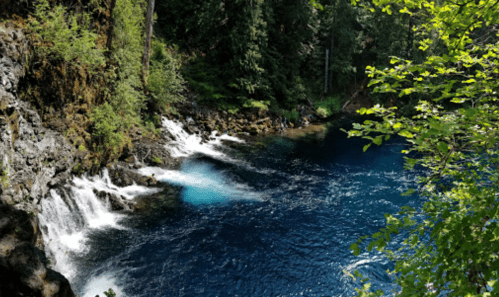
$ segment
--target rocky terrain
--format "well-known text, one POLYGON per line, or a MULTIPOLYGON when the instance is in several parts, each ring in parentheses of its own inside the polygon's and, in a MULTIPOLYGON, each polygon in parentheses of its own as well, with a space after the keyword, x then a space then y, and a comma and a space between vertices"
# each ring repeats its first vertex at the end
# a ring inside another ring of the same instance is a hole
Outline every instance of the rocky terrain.
POLYGON ((61 134, 44 128, 37 112, 29 104, 18 99, 17 88, 24 69, 24 61, 27 48, 27 42, 21 29, 6 25, 0 27, 0 280, 0 296, 74 296, 69 283, 62 275, 48 268, 48 262, 43 251, 43 243, 36 216, 40 200, 46 195, 50 188, 54 187, 69 177, 75 161, 75 150, 61 134))
POLYGON ((0 296, 4 297, 23 296, 46 296, 69 297, 75 296, 67 279, 59 273, 47 267, 48 261, 43 250, 37 247, 41 245, 41 235, 35 218, 24 211, 15 209, 13 206, 5 205, 0 205, 0 296))

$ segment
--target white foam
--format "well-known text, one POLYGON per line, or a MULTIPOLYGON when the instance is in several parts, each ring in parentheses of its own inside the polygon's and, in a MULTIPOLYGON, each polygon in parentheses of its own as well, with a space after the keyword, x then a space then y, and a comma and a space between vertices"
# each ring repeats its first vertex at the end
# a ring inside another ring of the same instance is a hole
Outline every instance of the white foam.
POLYGON ((221 146, 221 140, 224 140, 242 143, 244 141, 235 137, 231 136, 225 134, 221 136, 216 137, 216 131, 212 132, 210 139, 210 141, 203 143, 202 139, 200 136, 193 134, 188 134, 183 128, 183 124, 164 118, 163 117, 162 123, 165 128, 175 137, 175 141, 170 141, 166 146, 174 157, 187 157, 196 153, 200 153, 214 157, 224 157, 225 155, 216 149, 221 146))
POLYGON ((109 274, 102 274, 104 275, 95 276, 90 279, 85 286, 84 293, 83 297, 95 297, 96 295, 103 296, 103 292, 108 292, 109 289, 112 289, 116 295, 122 297, 126 296, 120 287, 117 283, 116 276, 109 274))
POLYGON ((72 260, 72 255, 79 255, 84 254, 89 250, 86 242, 87 234, 90 230, 108 228, 124 228, 118 223, 125 215, 111 212, 101 200, 95 195, 94 190, 103 191, 130 199, 136 196, 160 191, 156 188, 150 188, 134 185, 121 188, 112 184, 108 173, 105 169, 102 176, 73 178, 72 185, 58 191, 51 190, 48 196, 41 203, 42 209, 39 215, 40 224, 45 227, 42 231, 46 246, 56 260, 54 268, 71 280, 76 274, 76 268, 72 260))
POLYGON ((248 200, 261 201, 261 195, 253 191, 246 185, 238 183, 232 182, 220 172, 214 170, 209 166, 205 164, 189 164, 180 171, 170 170, 154 167, 147 167, 139 169, 139 173, 148 176, 154 174, 156 179, 166 182, 187 187, 184 193, 184 200, 196 204, 203 204, 217 202, 222 202, 238 200, 248 200))

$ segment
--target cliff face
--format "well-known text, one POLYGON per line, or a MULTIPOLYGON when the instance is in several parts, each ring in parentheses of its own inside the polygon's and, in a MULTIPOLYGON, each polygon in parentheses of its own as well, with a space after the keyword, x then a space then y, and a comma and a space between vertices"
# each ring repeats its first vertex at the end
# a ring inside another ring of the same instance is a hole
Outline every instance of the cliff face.
POLYGON ((19 81, 24 71, 24 59, 28 48, 26 39, 21 29, 9 24, 0 26, 0 226, 0 296, 74 296, 68 281, 60 274, 47 267, 48 262, 43 251, 39 249, 43 244, 35 215, 40 201, 50 189, 68 177, 75 162, 75 149, 60 133, 44 128, 37 112, 30 107, 30 103, 20 100, 17 93, 19 81))
POLYGON ((44 128, 37 112, 30 107, 30 103, 20 100, 17 96, 17 88, 24 69, 23 61, 27 50, 27 43, 22 30, 11 27, 0 27, 0 154, 3 180, 0 191, 0 201, 4 204, 21 204, 20 207, 28 211, 33 211, 40 200, 48 191, 50 187, 54 186, 64 179, 68 177, 74 164, 75 149, 60 133, 44 128))

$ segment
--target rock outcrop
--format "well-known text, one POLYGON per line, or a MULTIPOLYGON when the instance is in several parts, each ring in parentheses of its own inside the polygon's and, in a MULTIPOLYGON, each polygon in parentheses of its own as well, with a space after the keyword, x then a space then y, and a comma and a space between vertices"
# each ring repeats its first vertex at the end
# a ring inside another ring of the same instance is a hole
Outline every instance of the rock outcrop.
POLYGON ((59 273, 47 267, 48 261, 44 252, 35 246, 40 239, 41 234, 36 223, 36 219, 27 214, 26 212, 7 205, 0 205, 0 296, 12 297, 19 296, 38 296, 71 297, 75 296, 67 279, 59 273))
POLYGON ((68 297, 75 296, 67 279, 59 273, 50 269, 45 254, 41 249, 43 245, 36 218, 39 203, 49 190, 68 178, 75 163, 75 149, 61 134, 43 127, 39 114, 26 102, 19 99, 17 92, 19 81, 23 74, 27 48, 27 41, 21 29, 7 22, 7 26, 0 24, 0 296, 53 296, 68 297))
POLYGON ((23 74, 24 67, 23 63, 27 49, 27 42, 21 29, 0 27, 0 164, 0 174, 2 182, 0 186, 0 201, 4 204, 17 204, 19 208, 29 211, 36 211, 36 205, 49 189, 67 178, 75 164, 75 149, 60 133, 44 128, 39 115, 28 103, 21 100, 17 97, 17 87, 20 79, 23 74))
POLYGON ((191 134, 198 134, 206 141, 210 138, 211 133, 215 131, 220 134, 226 133, 230 135, 253 136, 268 133, 279 133, 289 128, 298 128, 308 126, 309 124, 321 121, 311 104, 307 105, 298 105, 295 109, 298 118, 295 123, 290 122, 286 117, 272 112, 255 108, 245 108, 234 114, 224 111, 219 111, 211 107, 199 106, 194 100, 188 99, 188 101, 177 103, 177 110, 181 116, 172 119, 178 120, 183 124, 186 131, 191 134))

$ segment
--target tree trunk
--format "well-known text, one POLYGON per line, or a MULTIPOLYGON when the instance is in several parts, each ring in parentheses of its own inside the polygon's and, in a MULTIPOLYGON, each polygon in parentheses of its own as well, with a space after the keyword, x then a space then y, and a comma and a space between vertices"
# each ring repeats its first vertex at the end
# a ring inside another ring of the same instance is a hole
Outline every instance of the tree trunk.
POLYGON ((149 65, 150 51, 152 34, 153 26, 153 19, 155 0, 148 0, 148 7, 146 17, 146 32, 144 50, 142 62, 143 66, 142 73, 144 86, 145 85, 147 84, 147 78, 149 65))
POLYGON ((106 46, 108 50, 108 52, 109 56, 112 51, 112 43, 114 26, 113 13, 116 4, 116 0, 110 0, 110 16, 109 21, 110 19, 110 24, 108 29, 107 38, 107 42, 106 46))

